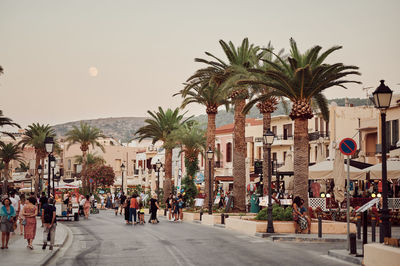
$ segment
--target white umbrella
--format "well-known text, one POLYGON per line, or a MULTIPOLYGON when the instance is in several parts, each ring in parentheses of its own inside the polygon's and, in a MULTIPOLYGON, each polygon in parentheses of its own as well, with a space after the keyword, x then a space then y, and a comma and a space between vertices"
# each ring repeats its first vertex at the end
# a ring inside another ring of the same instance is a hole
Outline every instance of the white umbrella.
MULTIPOLYGON (((396 179, 400 178, 400 161, 392 161, 388 160, 387 163, 387 178, 390 179, 396 179)), ((374 165, 364 169, 365 174, 366 173, 370 172, 370 179, 381 179, 382 177, 382 164, 380 163, 375 165, 374 165)))
POLYGON ((345 197, 345 173, 343 161, 344 161, 344 155, 339 151, 341 150, 337 149, 335 151, 335 158, 333 166, 334 167, 332 175, 333 177, 335 186, 334 187, 334 192, 335 198, 337 202, 341 202, 344 201, 345 197))
MULTIPOLYGON (((333 161, 324 161, 309 167, 309 179, 314 180, 318 180, 322 179, 326 180, 329 179, 333 179, 333 173, 334 165, 333 161)), ((353 180, 361 180, 365 179, 366 175, 366 172, 357 168, 350 166, 350 179, 353 180)), ((343 165, 344 168, 344 162, 342 161, 341 161, 343 165)))
MULTIPOLYGON (((277 171, 282 173, 285 172, 293 172, 294 165, 293 160, 293 155, 291 151, 289 151, 286 156, 284 165, 277 170, 277 171)), ((293 194, 294 187, 293 176, 284 176, 283 180, 285 181, 285 189, 289 194, 293 194)))

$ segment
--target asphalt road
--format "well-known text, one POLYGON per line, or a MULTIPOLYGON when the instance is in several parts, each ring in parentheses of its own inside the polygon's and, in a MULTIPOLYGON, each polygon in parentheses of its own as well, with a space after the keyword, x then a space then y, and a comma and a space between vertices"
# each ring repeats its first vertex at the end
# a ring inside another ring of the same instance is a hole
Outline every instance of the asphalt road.
POLYGON ((326 256, 328 249, 344 249, 345 243, 308 243, 274 242, 253 236, 245 235, 224 229, 189 223, 172 223, 160 216, 160 223, 155 225, 146 223, 145 225, 126 225, 122 216, 115 216, 112 211, 103 211, 99 214, 93 215, 87 220, 76 222, 65 223, 72 231, 73 237, 69 248, 63 251, 50 264, 59 266, 80 265, 113 265, 117 266, 128 265, 204 265, 208 266, 215 265, 294 265, 298 266, 305 265, 350 265, 326 256))

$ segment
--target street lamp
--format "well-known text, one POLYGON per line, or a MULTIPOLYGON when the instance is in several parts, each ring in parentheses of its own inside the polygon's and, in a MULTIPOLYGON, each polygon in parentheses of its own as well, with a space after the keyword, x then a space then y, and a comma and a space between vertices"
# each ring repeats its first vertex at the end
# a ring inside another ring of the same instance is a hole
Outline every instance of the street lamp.
POLYGON ((159 189, 160 183, 160 170, 162 166, 162 164, 159 158, 157 162, 156 162, 157 178, 157 198, 159 201, 159 197, 160 187, 159 189))
POLYGON ((124 190, 123 184, 124 182, 124 175, 125 165, 122 163, 121 167, 120 165, 122 174, 122 179, 121 182, 122 180, 121 187, 121 194, 124 190))
POLYGON ((380 109, 381 115, 381 135, 382 173, 382 198, 383 204, 381 220, 382 220, 383 232, 383 237, 391 237, 391 230, 389 218, 388 201, 388 192, 387 173, 386 142, 386 111, 390 106, 393 91, 389 87, 384 84, 384 80, 380 80, 381 84, 373 93, 373 101, 376 108, 380 109))
POLYGON ((35 193, 40 195, 41 191, 41 183, 40 176, 42 172, 42 167, 39 163, 37 170, 37 172, 39 176, 38 181, 39 181, 38 188, 39 191, 35 191, 35 193))
POLYGON ((48 198, 50 198, 50 183, 51 165, 51 155, 54 149, 54 138, 52 137, 46 137, 44 142, 46 151, 48 154, 48 198))
POLYGON ((213 206, 212 197, 213 192, 212 185, 212 170, 211 172, 212 163, 211 163, 213 159, 214 153, 210 146, 207 152, 207 157, 209 161, 209 207, 208 214, 211 215, 212 215, 212 204, 213 206))
MULTIPOLYGON (((54 181, 55 175, 54 171, 56 164, 56 158, 52 155, 51 154, 50 161, 50 166, 52 170, 52 178, 53 194, 54 199, 55 197, 55 188, 54 181)), ((50 184, 50 179, 47 181, 49 181, 50 184)), ((50 178, 50 174, 49 177, 50 178)))
POLYGON ((271 145, 273 144, 274 140, 274 133, 269 129, 264 133, 263 138, 263 143, 267 148, 267 153, 268 173, 268 211, 267 209, 268 218, 267 233, 274 233, 273 223, 272 216, 272 205, 271 192, 272 194, 271 185, 271 174, 272 176, 271 169, 271 145))

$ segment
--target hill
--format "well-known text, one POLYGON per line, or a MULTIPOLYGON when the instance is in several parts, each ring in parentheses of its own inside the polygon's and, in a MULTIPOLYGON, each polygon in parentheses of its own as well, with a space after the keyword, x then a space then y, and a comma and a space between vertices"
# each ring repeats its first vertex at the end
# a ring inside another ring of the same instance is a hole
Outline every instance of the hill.
MULTIPOLYGON (((145 117, 121 117, 117 118, 104 118, 89 120, 81 120, 87 123, 102 130, 105 135, 112 137, 123 142, 128 142, 132 139, 135 132, 144 125, 145 117)), ((226 124, 233 123, 233 110, 226 111, 225 109, 219 111, 216 117, 216 126, 219 127, 226 124)), ((67 131, 71 129, 73 125, 79 126, 81 121, 76 121, 52 126, 55 129, 58 136, 64 136, 67 131)), ((365 98, 364 99, 356 98, 348 98, 348 102, 354 106, 358 106, 367 105, 369 100, 365 98)), ((207 122, 207 115, 205 114, 194 117, 194 119, 200 123, 205 129, 207 122)), ((252 108, 247 117, 254 118, 263 118, 256 107, 252 108)), ((336 102, 338 106, 344 106, 346 99, 344 98, 335 98, 328 101, 329 103, 336 102)), ((276 116, 285 114, 285 110, 280 103, 277 110, 271 115, 276 116)))

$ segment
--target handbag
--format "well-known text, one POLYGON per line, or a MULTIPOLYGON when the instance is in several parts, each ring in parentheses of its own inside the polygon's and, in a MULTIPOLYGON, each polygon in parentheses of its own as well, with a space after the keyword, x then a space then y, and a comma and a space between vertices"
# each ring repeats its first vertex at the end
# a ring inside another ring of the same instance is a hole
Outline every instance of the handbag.
POLYGON ((25 226, 26 224, 26 219, 23 219, 21 224, 25 226))

